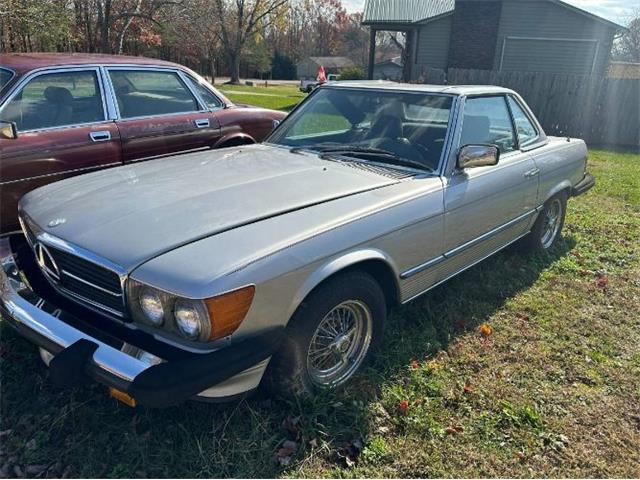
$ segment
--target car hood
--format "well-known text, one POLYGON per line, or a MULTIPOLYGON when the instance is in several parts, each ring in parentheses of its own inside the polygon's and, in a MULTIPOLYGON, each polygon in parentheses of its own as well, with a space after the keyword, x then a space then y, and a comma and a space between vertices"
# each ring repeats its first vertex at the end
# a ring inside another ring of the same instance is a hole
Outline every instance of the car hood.
MULTIPOLYGON (((253 145, 220 150, 214 150, 170 157, 106 170, 64 180, 38 189, 23 197, 20 208, 27 218, 44 231, 111 261, 129 271, 148 260, 176 248, 212 235, 289 212, 396 183, 397 179, 345 164, 321 159, 309 153, 292 153, 287 149, 263 145, 253 145)), ((224 255, 224 252, 211 252, 211 255, 224 255)))

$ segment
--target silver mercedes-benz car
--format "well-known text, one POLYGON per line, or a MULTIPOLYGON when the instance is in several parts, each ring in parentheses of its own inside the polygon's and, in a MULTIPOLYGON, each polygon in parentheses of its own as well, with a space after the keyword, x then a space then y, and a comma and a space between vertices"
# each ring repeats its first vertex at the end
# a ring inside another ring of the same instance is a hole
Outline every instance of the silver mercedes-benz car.
POLYGON ((587 149, 580 139, 547 137, 529 108, 515 92, 500 87, 407 85, 381 82, 344 82, 319 87, 278 126, 264 144, 180 155, 72 178, 34 190, 21 200, 19 213, 24 235, 5 238, 0 244, 0 310, 5 321, 38 346, 56 384, 74 385, 90 377, 110 386, 112 395, 131 405, 166 406, 192 398, 221 400, 254 390, 262 383, 280 392, 310 393, 317 388, 335 387, 349 381, 382 341, 387 311, 395 305, 409 301, 517 240, 529 252, 552 249, 562 229, 568 198, 586 192, 595 181, 586 171, 587 149))

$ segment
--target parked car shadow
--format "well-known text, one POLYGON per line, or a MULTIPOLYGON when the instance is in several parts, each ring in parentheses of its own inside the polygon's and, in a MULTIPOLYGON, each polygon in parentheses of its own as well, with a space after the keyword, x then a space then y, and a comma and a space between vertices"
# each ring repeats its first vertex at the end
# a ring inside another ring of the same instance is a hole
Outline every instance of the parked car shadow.
POLYGON ((294 461, 307 457, 318 441, 327 442, 337 463, 344 462, 355 439, 368 437, 377 413, 373 406, 381 390, 402 376, 413 359, 429 359, 447 347, 455 337, 484 323, 511 298, 532 285, 549 265, 566 255, 576 243, 572 237, 564 237, 551 253, 526 257, 511 247, 461 274, 414 301, 392 311, 386 329, 385 339, 373 362, 351 387, 337 392, 325 393, 310 399, 270 397, 263 392, 242 401, 223 405, 191 403, 162 410, 125 407, 107 396, 104 387, 94 384, 71 391, 59 391, 48 382, 48 373, 32 346, 0 322, 1 343, 0 358, 1 379, 0 430, 3 434, 0 467, 12 470, 16 464, 23 469, 29 462, 47 465, 47 476, 71 476, 240 477, 269 477, 281 475, 291 457, 294 461), (282 452, 285 440, 294 441, 295 450, 282 452))

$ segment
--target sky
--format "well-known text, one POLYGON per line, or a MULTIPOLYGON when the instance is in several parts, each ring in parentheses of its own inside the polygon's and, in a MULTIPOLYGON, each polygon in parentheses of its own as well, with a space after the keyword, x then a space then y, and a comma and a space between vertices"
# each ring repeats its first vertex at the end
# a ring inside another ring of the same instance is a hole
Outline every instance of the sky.
MULTIPOLYGON (((583 9, 607 19, 623 25, 627 24, 631 14, 639 9, 639 5, 638 0, 563 0, 567 3, 583 9)), ((364 0, 342 0, 342 2, 349 12, 363 11, 364 0)))

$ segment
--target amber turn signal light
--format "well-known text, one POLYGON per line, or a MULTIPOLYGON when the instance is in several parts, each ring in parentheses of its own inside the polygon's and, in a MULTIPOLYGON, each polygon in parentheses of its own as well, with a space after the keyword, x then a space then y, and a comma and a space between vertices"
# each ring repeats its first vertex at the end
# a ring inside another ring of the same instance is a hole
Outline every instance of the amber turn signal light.
POLYGON ((244 319, 252 303, 255 292, 255 286, 251 285, 246 287, 214 297, 204 300, 209 315, 211 326, 211 331, 209 340, 219 339, 230 335, 236 330, 244 319))

